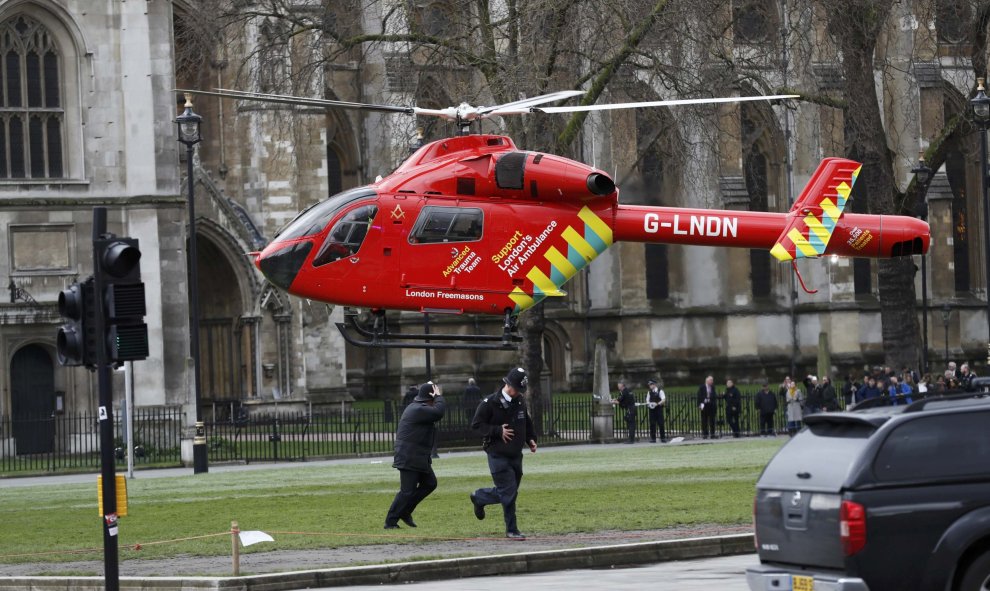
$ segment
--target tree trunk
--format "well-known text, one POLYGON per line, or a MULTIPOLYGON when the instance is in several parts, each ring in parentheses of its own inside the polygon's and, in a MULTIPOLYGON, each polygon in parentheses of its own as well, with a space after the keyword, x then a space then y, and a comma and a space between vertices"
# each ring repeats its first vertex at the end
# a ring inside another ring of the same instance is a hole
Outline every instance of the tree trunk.
MULTIPOLYGON (((894 178, 893 156, 888 146, 880 105, 875 88, 875 55, 876 41, 889 15, 890 3, 851 2, 832 8, 833 25, 844 32, 841 37, 847 104, 844 114, 846 151, 848 157, 863 163, 855 194, 865 196, 869 213, 876 214, 905 214, 905 195, 898 191, 894 178)), ((920 356, 919 337, 914 280, 915 268, 911 257, 879 261, 878 281, 884 358, 891 367, 917 367, 920 356)))

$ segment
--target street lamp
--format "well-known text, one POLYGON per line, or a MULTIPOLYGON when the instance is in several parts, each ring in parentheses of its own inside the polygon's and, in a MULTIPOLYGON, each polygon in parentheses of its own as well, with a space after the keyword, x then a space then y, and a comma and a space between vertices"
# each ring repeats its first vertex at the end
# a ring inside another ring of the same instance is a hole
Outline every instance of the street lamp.
POLYGON ((987 357, 987 363, 990 368, 990 196, 988 196, 988 158, 987 131, 990 126, 990 97, 986 96, 983 78, 978 78, 977 94, 970 101, 972 118, 980 130, 980 142, 981 148, 980 157, 980 179, 984 210, 984 239, 985 279, 987 283, 987 324, 988 328, 987 357))
POLYGON ((952 313, 952 308, 947 302, 941 310, 941 314, 945 331, 944 335, 945 351, 945 359, 947 365, 949 356, 949 347, 948 343, 949 335, 949 325, 952 313))
POLYGON ((193 362, 194 376, 194 394, 196 421, 196 430, 193 445, 193 458, 194 474, 208 472, 205 426, 202 420, 200 405, 201 385, 200 374, 198 282, 195 203, 194 192, 194 146, 202 140, 201 131, 202 117, 192 111, 191 94, 185 93, 185 111, 175 119, 178 129, 178 141, 186 146, 189 230, 188 243, 188 291, 190 314, 190 349, 193 362))
MULTIPOLYGON (((910 171, 914 173, 919 189, 919 201, 916 211, 917 217, 923 221, 927 220, 928 209, 927 204, 927 193, 934 171, 926 165, 923 152, 919 153, 918 165, 910 171)), ((921 376, 926 375, 928 371, 928 299, 927 276, 927 254, 922 253, 921 262, 923 310, 923 344, 921 364, 921 376)))

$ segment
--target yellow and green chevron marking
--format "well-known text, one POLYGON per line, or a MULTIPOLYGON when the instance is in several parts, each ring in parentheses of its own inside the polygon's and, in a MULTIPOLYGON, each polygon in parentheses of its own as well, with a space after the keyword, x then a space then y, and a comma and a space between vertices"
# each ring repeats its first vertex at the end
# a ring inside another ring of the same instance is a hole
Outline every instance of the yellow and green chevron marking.
POLYGON ((809 211, 802 219, 806 232, 801 231, 796 220, 790 222, 790 226, 770 251, 777 260, 786 261, 798 258, 809 258, 821 256, 826 248, 836 225, 843 211, 861 168, 861 167, 852 172, 850 183, 843 181, 836 186, 835 202, 828 196, 824 196, 818 205, 821 210, 821 218, 809 211), (786 244, 790 241, 790 247, 786 244))
POLYGON ((584 222, 583 229, 579 231, 568 225, 561 234, 567 244, 566 254, 552 246, 544 253, 544 258, 549 264, 548 273, 541 269, 539 264, 534 264, 525 275, 533 284, 533 294, 528 294, 518 285, 508 296, 516 303, 513 313, 517 314, 533 306, 547 297, 567 295, 559 288, 595 258, 613 244, 612 228, 585 205, 578 213, 579 219, 584 222))

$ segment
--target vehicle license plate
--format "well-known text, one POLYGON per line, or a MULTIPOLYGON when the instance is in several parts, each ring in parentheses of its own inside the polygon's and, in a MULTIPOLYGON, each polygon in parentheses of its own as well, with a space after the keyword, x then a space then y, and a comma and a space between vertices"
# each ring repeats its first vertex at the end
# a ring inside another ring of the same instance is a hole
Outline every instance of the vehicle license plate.
POLYGON ((792 591, 813 591, 814 589, 813 577, 803 576, 792 576, 792 591))

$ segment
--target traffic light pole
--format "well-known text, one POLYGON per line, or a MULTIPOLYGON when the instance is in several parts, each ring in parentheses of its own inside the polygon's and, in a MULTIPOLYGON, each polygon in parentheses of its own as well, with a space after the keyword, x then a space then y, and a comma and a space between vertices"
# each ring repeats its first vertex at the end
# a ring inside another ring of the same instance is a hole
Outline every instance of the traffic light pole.
POLYGON ((114 437, 112 375, 106 348, 103 344, 103 337, 106 333, 106 320, 104 307, 101 303, 104 291, 102 273, 98 272, 101 267, 101 250, 95 246, 106 235, 107 221, 107 213, 105 207, 95 207, 93 222, 94 264, 94 290, 97 295, 94 318, 97 332, 100 337, 101 346, 97 347, 96 355, 99 390, 99 405, 98 414, 100 429, 101 470, 102 484, 103 514, 101 518, 104 542, 105 582, 105 591, 119 591, 118 532, 118 525, 114 447, 114 437))

